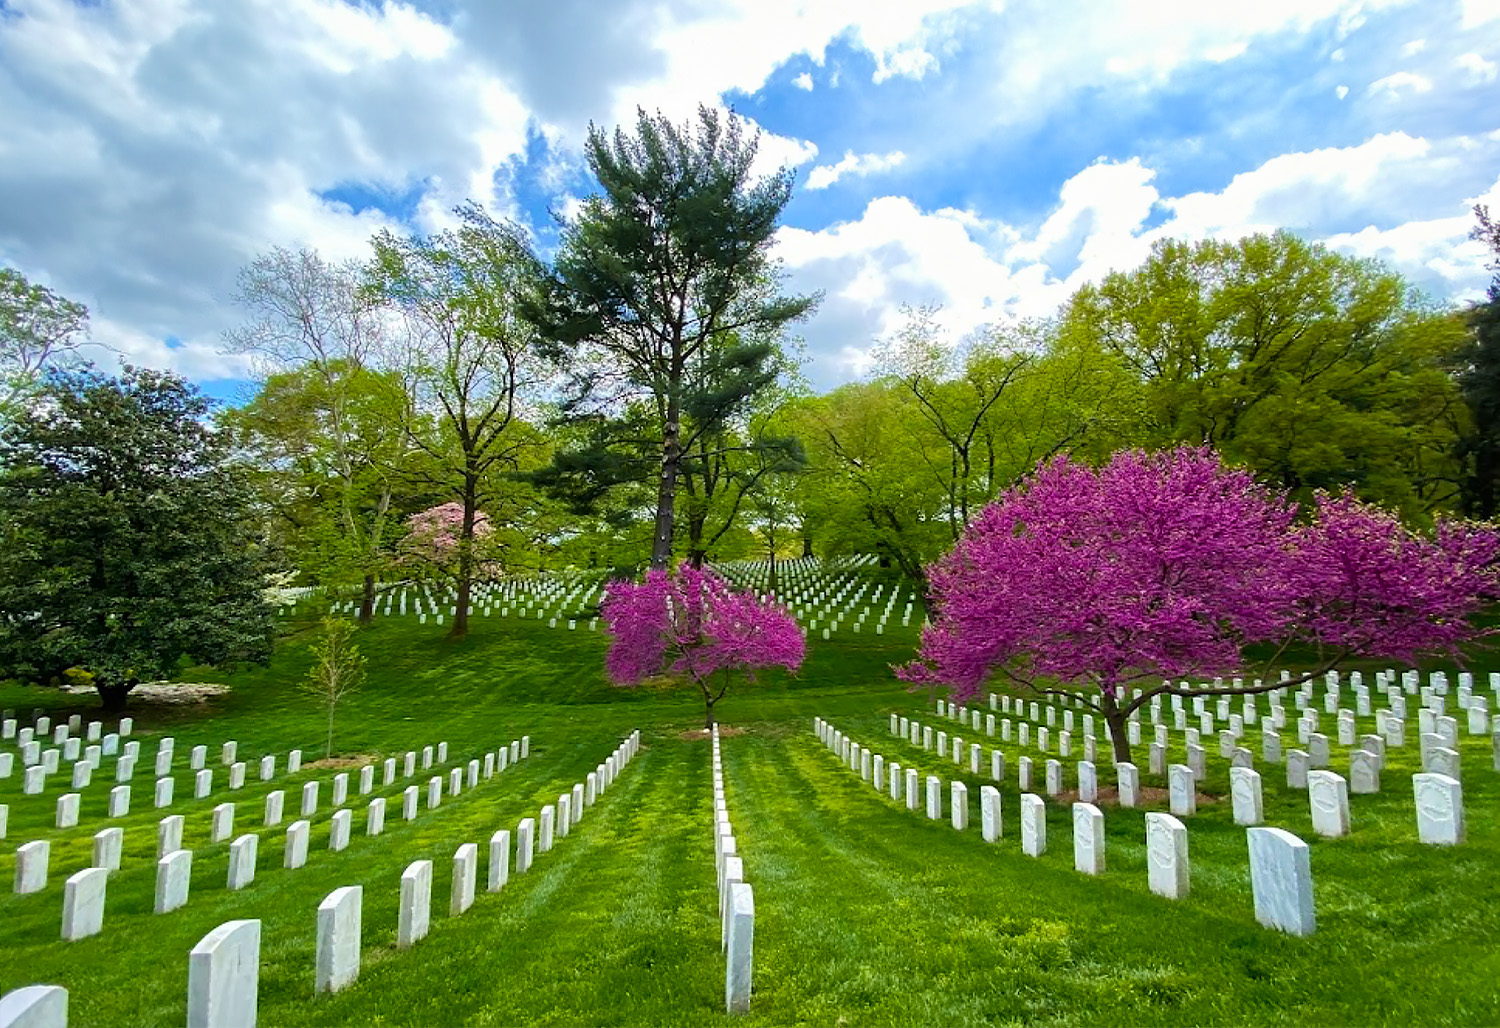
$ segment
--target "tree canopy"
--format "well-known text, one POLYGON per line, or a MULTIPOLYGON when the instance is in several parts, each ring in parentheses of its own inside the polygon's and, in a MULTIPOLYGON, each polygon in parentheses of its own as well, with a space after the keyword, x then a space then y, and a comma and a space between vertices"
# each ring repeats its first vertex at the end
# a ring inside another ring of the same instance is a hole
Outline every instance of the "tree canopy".
POLYGON ((0 665, 8 675, 46 683, 74 669, 96 687, 108 709, 119 709, 136 683, 174 675, 184 657, 203 663, 259 662, 270 657, 272 609, 263 594, 270 565, 253 512, 245 469, 234 461, 229 439, 206 424, 210 402, 184 380, 166 373, 128 368, 116 379, 91 370, 49 372, 31 405, 0 430, 0 665))

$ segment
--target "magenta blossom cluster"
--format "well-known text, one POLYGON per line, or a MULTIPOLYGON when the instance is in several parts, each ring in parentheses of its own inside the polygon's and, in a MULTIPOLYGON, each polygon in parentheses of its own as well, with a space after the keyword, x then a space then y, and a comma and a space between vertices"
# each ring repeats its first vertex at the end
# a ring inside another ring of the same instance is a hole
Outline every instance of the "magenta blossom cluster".
POLYGON ((668 672, 685 674, 700 684, 717 672, 743 671, 752 676, 757 669, 779 666, 795 672, 805 656, 805 641, 794 619, 781 607, 763 602, 752 593, 736 591, 712 572, 685 565, 672 576, 659 569, 650 570, 643 582, 612 582, 600 609, 612 640, 605 664, 612 682, 632 686, 651 676, 668 672))
POLYGON ((933 614, 917 659, 897 671, 908 682, 948 685, 952 698, 967 699, 996 671, 1027 683, 1043 676, 1069 683, 1090 682, 1112 697, 1130 681, 1210 675, 1241 669, 1249 646, 1319 645, 1333 659, 1360 655, 1408 661, 1435 650, 1450 654, 1475 631, 1468 618, 1497 593, 1496 558, 1500 540, 1490 528, 1459 522, 1440 523, 1431 537, 1412 532, 1393 515, 1343 494, 1322 496, 1302 517, 1284 495, 1259 485, 1243 470, 1227 468, 1210 450, 1183 448, 1160 452, 1124 451, 1096 470, 1058 457, 983 510, 951 553, 929 569, 933 614))

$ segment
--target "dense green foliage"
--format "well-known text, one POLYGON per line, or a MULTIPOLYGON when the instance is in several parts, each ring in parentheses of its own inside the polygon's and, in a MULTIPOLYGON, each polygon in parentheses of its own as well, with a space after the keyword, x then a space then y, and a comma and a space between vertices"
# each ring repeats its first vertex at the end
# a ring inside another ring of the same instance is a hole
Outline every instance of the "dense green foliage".
POLYGON ((52 372, 29 407, 0 430, 0 673, 47 682, 74 668, 96 687, 107 706, 118 709, 137 682, 174 675, 182 658, 219 663, 265 660, 271 649, 271 612, 262 594, 269 565, 254 522, 245 470, 232 462, 227 438, 204 425, 209 403, 194 387, 169 374, 128 368, 117 380, 92 372, 52 372))
MULTIPOLYGON (((743 139, 739 122, 701 106, 696 126, 679 127, 665 117, 640 111, 634 136, 591 127, 585 157, 603 192, 585 200, 579 216, 565 228, 544 303, 534 313, 571 379, 563 410, 568 420, 588 426, 577 452, 564 453, 543 481, 580 504, 592 505, 613 486, 646 482, 655 492, 651 564, 664 568, 674 552, 678 490, 687 486, 699 500, 724 476, 721 458, 731 452, 765 452, 784 465, 789 446, 755 437, 730 438, 736 421, 779 374, 779 336, 785 327, 810 313, 814 298, 779 295, 770 249, 779 216, 791 197, 792 173, 787 169, 759 179, 752 175, 757 141, 743 139)), ((690 542, 702 560, 703 522, 699 520, 690 542)))

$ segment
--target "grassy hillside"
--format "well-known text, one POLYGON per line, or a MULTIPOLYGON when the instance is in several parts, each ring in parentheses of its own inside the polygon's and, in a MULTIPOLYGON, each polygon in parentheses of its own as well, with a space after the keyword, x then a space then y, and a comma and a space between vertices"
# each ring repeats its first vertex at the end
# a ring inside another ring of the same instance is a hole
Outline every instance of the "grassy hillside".
MULTIPOLYGON (((103 934, 72 944, 57 939, 65 876, 89 864, 89 837, 102 826, 109 774, 85 789, 79 828, 51 829, 56 779, 44 800, 21 796, 18 776, 0 783, 0 801, 12 806, 0 876, 13 875, 15 845, 36 838, 54 839, 50 881, 40 895, 0 894, 0 992, 40 981, 69 987, 72 1025, 183 1024, 189 948, 220 922, 245 916, 263 919, 261 1024, 697 1024, 726 1022, 715 894, 708 745, 697 735, 702 703, 683 691, 616 691, 601 678, 601 636, 487 619, 466 643, 449 644, 435 627, 397 618, 361 632, 371 678, 339 713, 335 751, 380 757, 446 739, 452 765, 529 733, 532 758, 408 823, 398 815, 401 782, 375 791, 392 798, 385 835, 364 837, 365 799, 353 796, 354 836, 346 852, 328 852, 328 769, 225 792, 191 800, 188 747, 238 739, 242 760, 301 747, 309 760, 321 754, 323 723, 313 701, 294 688, 307 663, 305 626, 292 632, 271 668, 221 677, 234 691, 197 709, 136 712, 142 759, 126 829, 125 865, 110 881, 103 934), (570 836, 497 895, 482 893, 488 841, 584 777, 633 728, 643 730, 643 751, 570 836), (149 760, 157 734, 175 735, 178 800, 195 866, 188 906, 160 917, 152 913, 155 831, 149 760), (357 983, 335 996, 313 995, 315 907, 334 887, 364 885, 363 970, 357 983), (421 857, 435 861, 432 934, 411 950, 394 947, 401 870, 421 857), (237 803, 236 833, 261 833, 258 878, 242 893, 225 890, 228 843, 209 844, 209 810, 227 798, 237 803), (325 782, 307 867, 282 870, 282 841, 303 781, 325 782), (465 841, 481 844, 480 898, 464 916, 447 916, 452 854, 465 841), (288 817, 281 828, 260 828, 262 799, 273 788, 288 789, 288 817)), ((862 783, 813 738, 812 717, 822 716, 891 759, 950 779, 956 767, 888 735, 889 712, 938 722, 889 675, 888 664, 909 655, 913 632, 813 643, 801 677, 771 675, 723 701, 727 799, 757 903, 755 997, 745 1024, 1499 1024, 1500 920, 1500 776, 1492 772, 1487 740, 1463 738, 1469 842, 1448 852, 1417 844, 1409 778, 1416 761, 1415 733, 1387 766, 1381 795, 1353 797, 1353 835, 1331 842, 1312 835, 1305 795, 1285 789, 1281 767, 1264 767, 1267 820, 1310 841, 1319 931, 1303 940, 1260 929, 1253 917, 1244 837, 1224 802, 1206 803, 1189 823, 1193 895, 1175 904, 1147 891, 1143 812, 1106 807, 1109 870, 1097 880, 1073 872, 1068 805, 1048 803, 1049 853, 1035 860, 1019 852, 1016 744, 977 739, 1007 752, 1004 838, 989 846, 978 835, 978 777, 969 775, 972 827, 964 833, 907 811, 862 783)), ((58 694, 6 688, 0 706, 69 708, 58 694)), ((1203 792, 1227 793, 1227 771, 1214 754, 1203 792)))

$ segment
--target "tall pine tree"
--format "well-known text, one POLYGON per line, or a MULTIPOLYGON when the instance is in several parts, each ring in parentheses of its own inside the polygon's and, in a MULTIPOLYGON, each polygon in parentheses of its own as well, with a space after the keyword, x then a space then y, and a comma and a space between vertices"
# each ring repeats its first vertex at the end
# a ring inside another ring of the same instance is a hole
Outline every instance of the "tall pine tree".
POLYGON ((723 435, 723 430, 776 375, 777 335, 784 326, 808 315, 817 297, 779 296, 771 250, 777 220, 791 196, 792 174, 788 169, 759 179, 751 174, 757 141, 744 139, 738 122, 700 106, 696 126, 677 126, 663 116, 640 111, 634 136, 618 128, 612 138, 591 125, 586 156, 603 192, 585 201, 579 217, 566 227, 544 301, 531 313, 551 342, 552 355, 567 367, 571 386, 562 417, 588 426, 585 445, 562 451, 537 481, 584 507, 616 485, 653 479, 656 496, 651 564, 665 568, 673 553, 675 504, 685 462, 715 456, 698 443, 723 435))

